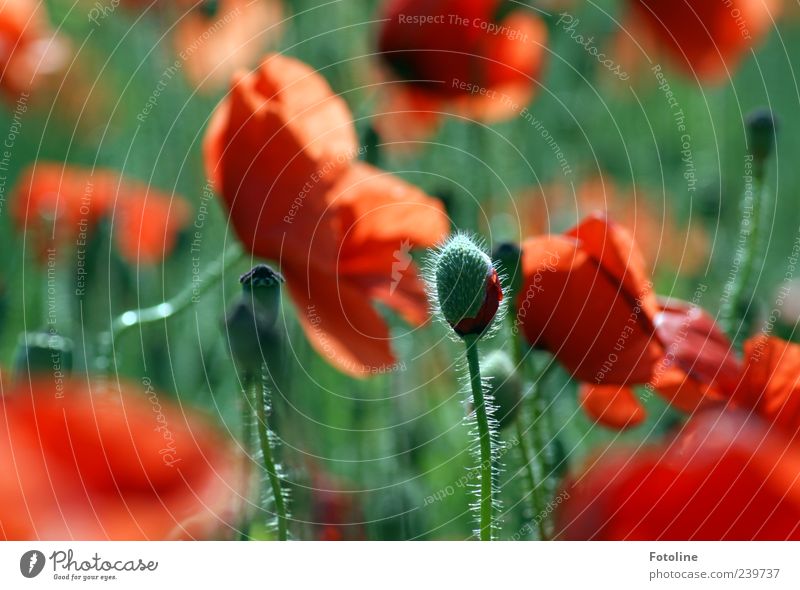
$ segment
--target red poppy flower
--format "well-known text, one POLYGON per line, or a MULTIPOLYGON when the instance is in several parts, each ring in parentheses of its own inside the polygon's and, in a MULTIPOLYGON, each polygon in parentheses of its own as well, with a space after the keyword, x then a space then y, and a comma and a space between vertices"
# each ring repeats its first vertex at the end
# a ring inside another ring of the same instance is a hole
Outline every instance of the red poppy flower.
POLYGON ((308 66, 286 56, 272 55, 253 73, 237 77, 229 96, 217 109, 205 138, 206 172, 222 196, 237 236, 254 255, 278 261, 290 293, 300 311, 300 320, 313 346, 340 370, 362 376, 394 364, 387 326, 370 303, 375 299, 400 312, 408 321, 419 325, 427 316, 427 302, 409 251, 415 246, 433 246, 448 232, 448 223, 441 204, 407 183, 370 166, 352 160, 359 153, 352 118, 344 101, 333 93, 323 78, 308 66))
POLYGON ((500 0, 477 0, 470 2, 455 0, 389 0, 382 11, 384 20, 379 33, 378 50, 392 75, 404 81, 403 85, 385 84, 385 103, 380 108, 376 127, 385 139, 393 140, 407 135, 409 126, 423 132, 431 130, 436 111, 453 110, 483 121, 495 121, 517 115, 531 99, 544 62, 547 29, 541 19, 529 9, 516 9, 504 14, 500 0))
POLYGON ((139 182, 123 179, 115 172, 108 170, 93 170, 61 164, 37 163, 25 171, 15 190, 11 208, 22 232, 32 232, 34 240, 40 248, 87 240, 98 223, 115 211, 114 236, 122 256, 133 263, 154 263, 159 261, 173 249, 178 233, 189 219, 189 206, 182 197, 163 194, 139 182))
POLYGON ((93 170, 53 163, 38 162, 24 171, 12 197, 12 213, 21 231, 32 233, 34 239, 42 246, 67 240, 74 240, 82 233, 88 233, 107 215, 115 197, 119 176, 108 170, 93 170))
MULTIPOLYGON (((659 310, 653 320, 657 335, 664 347, 664 355, 646 384, 649 392, 656 392, 679 410, 690 413, 704 407, 729 400, 740 381, 742 368, 727 337, 721 332, 707 312, 696 306, 677 300, 659 302, 659 310)), ((632 387, 586 384, 581 387, 580 399, 584 410, 599 423, 616 429, 635 426, 645 420, 646 414, 632 387)))
POLYGON ((603 218, 595 216, 588 218, 578 226, 561 235, 532 238, 524 242, 522 258, 523 285, 517 300, 517 320, 527 341, 533 346, 548 350, 578 379, 599 385, 647 382, 663 354, 663 348, 656 334, 653 319, 658 309, 652 286, 646 275, 643 262, 628 233, 603 218))
POLYGON ((49 379, 20 382, 5 391, 0 404, 0 465, 5 476, 0 479, 0 537, 9 540, 39 539, 120 540, 204 539, 229 536, 234 529, 237 504, 242 503, 243 463, 233 444, 204 419, 163 399, 150 389, 126 384, 120 390, 107 383, 75 378, 64 381, 49 379))
POLYGON ((67 61, 68 52, 65 43, 50 31, 43 4, 37 0, 5 0, 0 7, 0 86, 9 96, 16 96, 31 89, 40 79, 60 69, 67 61))
POLYGON ((164 194, 135 182, 128 182, 116 205, 114 215, 114 237, 121 255, 132 264, 155 264, 161 262, 174 248, 179 232, 186 226, 190 216, 190 207, 182 197, 164 194))
POLYGON ((634 29, 641 27, 647 35, 653 37, 657 49, 663 49, 677 66, 703 80, 715 81, 729 77, 739 61, 749 49, 756 45, 773 24, 780 10, 780 0, 733 0, 729 2, 702 0, 698 1, 688 0, 667 3, 657 0, 631 0, 633 25, 634 29))
POLYGON ((796 439, 800 433, 800 345, 782 340, 778 338, 760 335, 745 342, 745 366, 741 383, 734 396, 734 401, 738 405, 756 412, 761 416, 785 431, 787 435, 796 439))
POLYGON ((782 433, 755 417, 731 410, 705 411, 690 420, 673 441, 632 453, 614 452, 598 457, 586 471, 567 480, 564 485, 566 499, 557 511, 556 534, 559 538, 573 540, 800 540, 800 449, 782 433))

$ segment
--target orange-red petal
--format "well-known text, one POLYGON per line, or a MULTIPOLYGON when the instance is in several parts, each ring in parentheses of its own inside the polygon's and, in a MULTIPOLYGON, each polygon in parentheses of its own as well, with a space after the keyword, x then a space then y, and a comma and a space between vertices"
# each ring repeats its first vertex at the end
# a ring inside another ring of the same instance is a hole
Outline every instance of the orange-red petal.
POLYGON ((589 416, 597 422, 614 429, 622 429, 634 427, 643 422, 646 417, 646 413, 632 388, 628 387, 612 385, 600 385, 582 384, 579 393, 580 404, 589 416))

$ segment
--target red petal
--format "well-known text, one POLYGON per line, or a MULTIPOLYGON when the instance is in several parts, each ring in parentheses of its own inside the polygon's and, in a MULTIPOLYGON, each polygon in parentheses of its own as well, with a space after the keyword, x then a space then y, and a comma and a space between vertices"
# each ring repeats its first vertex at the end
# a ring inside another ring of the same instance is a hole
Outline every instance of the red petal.
POLYGON ((582 384, 580 390, 579 397, 581 405, 590 417, 596 421, 611 428, 620 429, 635 427, 645 420, 646 414, 635 393, 631 388, 612 385, 601 386, 586 384, 582 384))

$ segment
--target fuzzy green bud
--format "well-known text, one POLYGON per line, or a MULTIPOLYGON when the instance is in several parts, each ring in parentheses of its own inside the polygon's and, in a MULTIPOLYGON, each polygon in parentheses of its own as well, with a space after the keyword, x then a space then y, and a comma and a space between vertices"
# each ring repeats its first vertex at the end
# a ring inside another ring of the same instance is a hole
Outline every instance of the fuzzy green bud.
POLYGON ((436 292, 442 315, 456 333, 461 336, 482 334, 489 326, 494 318, 503 296, 497 273, 488 255, 466 235, 456 235, 443 246, 436 260, 435 269, 436 292))

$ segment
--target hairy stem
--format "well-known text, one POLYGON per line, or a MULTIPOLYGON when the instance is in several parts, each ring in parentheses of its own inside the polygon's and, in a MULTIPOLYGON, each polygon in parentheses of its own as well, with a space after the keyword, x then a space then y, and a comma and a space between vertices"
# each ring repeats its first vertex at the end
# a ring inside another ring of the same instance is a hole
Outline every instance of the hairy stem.
POLYGON ((280 478, 278 474, 273 456, 267 420, 265 386, 261 379, 250 379, 249 387, 256 412, 256 422, 259 440, 263 457, 264 466, 268 475, 274 498, 279 540, 283 541, 287 540, 287 518, 285 502, 281 486, 280 478))
POLYGON ((485 541, 492 540, 493 534, 492 528, 493 506, 492 457, 492 441, 481 379, 477 344, 479 339, 473 335, 465 338, 466 349, 474 407, 478 429, 480 450, 480 476, 481 480, 479 504, 480 508, 480 540, 485 541))
POLYGON ((764 179, 764 168, 762 163, 756 162, 753 170, 751 191, 746 190, 742 199, 741 213, 744 218, 747 208, 747 196, 750 191, 752 204, 750 216, 747 222, 747 231, 744 227, 744 219, 741 230, 744 234, 741 255, 741 264, 737 273, 726 286, 725 290, 728 296, 722 303, 720 314, 720 322, 723 329, 729 336, 733 342, 741 341, 741 326, 739 320, 740 306, 751 282, 751 275, 761 256, 762 244, 761 234, 762 214, 768 197, 764 179))

